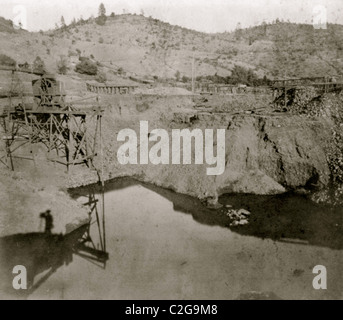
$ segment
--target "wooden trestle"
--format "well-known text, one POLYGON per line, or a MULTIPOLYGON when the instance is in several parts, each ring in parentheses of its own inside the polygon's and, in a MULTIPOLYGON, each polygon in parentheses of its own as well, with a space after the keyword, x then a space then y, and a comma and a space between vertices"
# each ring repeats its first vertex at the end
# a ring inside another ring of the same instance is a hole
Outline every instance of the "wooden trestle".
POLYGON ((14 170, 14 158, 28 159, 35 161, 35 155, 32 149, 34 143, 41 143, 46 146, 48 153, 48 160, 65 165, 69 168, 74 165, 84 163, 92 167, 92 160, 97 155, 98 141, 101 137, 101 132, 100 128, 101 124, 102 111, 98 108, 85 111, 76 110, 72 107, 68 107, 64 110, 59 109, 53 110, 38 110, 34 111, 25 109, 9 111, 7 115, 1 117, 1 126, 0 131, 2 143, 0 141, 0 161, 8 167, 14 170), (22 146, 29 144, 28 148, 23 149, 22 146), (25 152, 18 154, 20 150, 25 152))

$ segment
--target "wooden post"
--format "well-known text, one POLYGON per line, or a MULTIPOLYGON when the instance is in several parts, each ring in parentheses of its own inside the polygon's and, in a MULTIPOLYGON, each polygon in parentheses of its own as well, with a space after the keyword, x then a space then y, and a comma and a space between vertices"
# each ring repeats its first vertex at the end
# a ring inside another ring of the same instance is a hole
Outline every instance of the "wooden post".
MULTIPOLYGON (((34 154, 33 149, 32 136, 32 132, 33 128, 32 127, 28 122, 28 117, 26 111, 26 109, 24 103, 23 104, 24 114, 25 120, 25 124, 29 129, 29 138, 30 150, 32 157, 33 163, 34 161, 34 165, 36 168, 36 163, 34 154)), ((30 121, 31 123, 31 120, 30 121)))
POLYGON ((51 148, 52 142, 52 123, 53 117, 52 119, 53 115, 51 113, 50 115, 50 119, 49 134, 49 141, 48 156, 50 157, 51 148))
POLYGON ((8 139, 7 138, 8 134, 7 132, 7 128, 5 118, 3 118, 3 123, 6 139, 6 156, 7 160, 8 158, 10 159, 11 169, 13 172, 14 170, 14 165, 12 155, 10 148, 10 144, 8 139))
POLYGON ((284 106, 286 109, 287 105, 287 91, 286 84, 286 80, 284 80, 284 106))
MULTIPOLYGON (((69 175, 69 164, 71 152, 71 148, 72 134, 71 130, 70 117, 72 115, 66 115, 67 124, 68 132, 67 150, 68 150, 66 155, 67 167, 67 171, 69 175)), ((68 111, 70 111, 70 107, 68 105, 68 111)))
POLYGON ((105 189, 103 173, 103 167, 104 163, 103 159, 103 155, 102 136, 102 117, 100 114, 100 144, 101 162, 101 177, 102 195, 102 216, 103 222, 103 240, 104 250, 106 253, 106 238, 105 219, 105 198, 104 193, 105 195, 105 189))

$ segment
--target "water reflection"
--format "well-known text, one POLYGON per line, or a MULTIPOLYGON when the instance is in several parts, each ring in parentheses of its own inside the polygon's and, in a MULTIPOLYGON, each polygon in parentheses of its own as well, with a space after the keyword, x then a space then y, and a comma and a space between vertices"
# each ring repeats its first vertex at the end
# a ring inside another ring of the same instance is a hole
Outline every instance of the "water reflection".
MULTIPOLYGON (((201 201, 193 197, 176 193, 170 190, 164 189, 153 185, 140 182, 131 178, 120 178, 106 184, 106 188, 105 192, 109 192, 126 188, 137 185, 141 185, 167 199, 173 203, 174 210, 192 215, 193 219, 199 223, 214 226, 218 226, 229 228, 233 231, 243 235, 248 235, 263 238, 267 238, 279 241, 299 243, 327 247, 334 249, 343 249, 343 239, 342 216, 343 212, 341 208, 333 208, 323 205, 317 204, 308 199, 304 196, 290 193, 286 194, 270 196, 265 196, 228 194, 220 197, 218 201, 224 205, 219 209, 210 209, 203 205, 201 201), (228 216, 228 206, 232 210, 244 209, 251 212, 248 225, 230 226, 231 220, 228 216)), ((85 187, 70 191, 72 196, 76 198, 87 193, 90 187, 85 187)), ((92 188, 100 193, 100 188, 93 184, 92 188)))
POLYGON ((324 263, 330 269, 332 290, 328 290, 327 297, 336 298, 341 296, 341 267, 339 263, 341 252, 316 247, 318 246, 342 249, 341 209, 332 209, 317 205, 301 196, 289 194, 277 196, 227 195, 220 197, 223 208, 215 210, 207 208, 197 199, 124 177, 106 184, 107 234, 108 248, 111 260, 103 249, 106 240, 99 208, 101 186, 94 185, 69 191, 74 198, 89 206, 93 223, 85 224, 67 235, 43 233, 18 234, 0 239, 1 268, 8 279, 3 283, 9 293, 19 295, 12 287, 14 265, 24 265, 28 268, 29 290, 19 291, 24 299, 31 294, 31 298, 52 297, 92 299, 161 299, 233 299, 276 299, 280 297, 293 297, 295 292, 298 298, 309 297, 318 298, 312 287, 312 267, 324 263), (227 211, 244 209, 250 212, 249 224, 230 228, 231 221, 227 211), (312 246, 303 247, 270 241, 263 241, 259 238, 310 244, 312 246), (240 235, 247 235, 256 237, 244 237, 240 235), (68 268, 61 267, 68 264, 68 268))
POLYGON ((275 240, 313 245, 327 247, 334 249, 343 249, 343 231, 342 222, 343 212, 342 208, 334 208, 324 205, 320 205, 311 201, 304 196, 295 194, 283 194, 276 196, 233 195, 226 195, 221 197, 220 201, 225 204, 230 204, 234 208, 243 208, 249 210, 252 214, 247 225, 233 229, 239 233, 245 235, 250 235, 262 238, 269 238, 275 240))

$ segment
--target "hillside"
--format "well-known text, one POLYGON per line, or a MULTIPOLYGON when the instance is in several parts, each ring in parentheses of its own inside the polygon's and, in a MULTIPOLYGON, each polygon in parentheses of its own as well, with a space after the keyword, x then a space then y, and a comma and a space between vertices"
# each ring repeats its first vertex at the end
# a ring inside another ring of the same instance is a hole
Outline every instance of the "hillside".
POLYGON ((2 17, 0 17, 0 32, 6 32, 11 33, 15 32, 15 27, 14 29, 13 22, 10 20, 8 20, 2 17))
POLYGON ((57 72, 56 64, 62 55, 69 59, 71 71, 79 55, 91 57, 101 65, 108 74, 112 74, 115 81, 118 74, 153 79, 191 77, 193 56, 195 61, 196 76, 220 75, 225 77, 230 75, 234 65, 250 68, 260 77, 277 78, 333 75, 342 74, 343 60, 343 25, 328 25, 328 30, 315 30, 312 25, 304 25, 281 22, 244 29, 229 33, 208 34, 186 29, 139 15, 125 14, 107 18, 105 25, 98 25, 94 19, 84 20, 54 31, 35 33, 12 29, 8 21, 0 30, 1 52, 15 59, 17 63, 32 62, 36 56, 41 56, 50 72, 57 72))

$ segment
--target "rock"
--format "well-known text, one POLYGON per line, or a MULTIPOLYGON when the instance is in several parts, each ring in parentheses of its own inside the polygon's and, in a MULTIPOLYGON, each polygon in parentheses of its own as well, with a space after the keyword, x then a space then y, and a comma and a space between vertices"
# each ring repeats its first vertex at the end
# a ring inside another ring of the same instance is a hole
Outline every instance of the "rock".
POLYGON ((205 202, 206 206, 207 207, 211 209, 218 209, 223 207, 223 205, 218 202, 218 198, 207 198, 205 202))
POLYGON ((306 195, 310 193, 309 191, 303 188, 299 188, 295 190, 294 189, 294 193, 301 195, 306 195))
POLYGON ((263 194, 280 194, 286 191, 284 187, 270 177, 265 174, 259 170, 251 170, 247 172, 235 172, 230 170, 226 170, 223 175, 224 176, 217 179, 222 181, 221 183, 222 187, 219 192, 220 194, 227 193, 240 193, 263 194))
POLYGON ((251 214, 250 212, 244 209, 239 209, 238 212, 239 215, 248 216, 251 214))
POLYGON ((248 224, 248 220, 244 219, 240 220, 238 222, 239 225, 244 225, 248 224))

